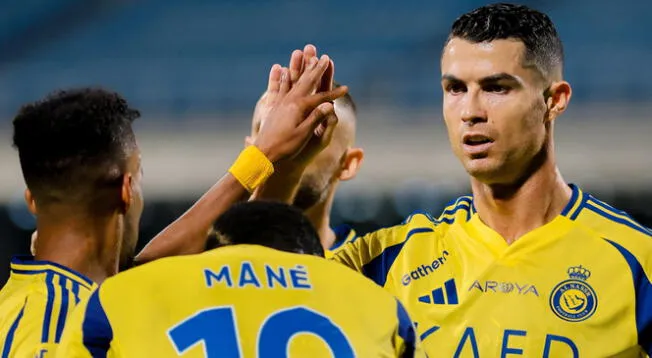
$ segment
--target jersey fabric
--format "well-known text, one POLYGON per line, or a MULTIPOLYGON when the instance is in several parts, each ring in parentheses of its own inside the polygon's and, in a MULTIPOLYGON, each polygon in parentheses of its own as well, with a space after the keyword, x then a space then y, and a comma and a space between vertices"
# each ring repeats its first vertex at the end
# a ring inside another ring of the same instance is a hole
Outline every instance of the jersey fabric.
POLYGON ((361 275, 343 266, 318 257, 288 253, 256 245, 238 245, 211 250, 202 254, 162 259, 127 271, 105 281, 86 303, 82 303, 67 326, 57 357, 178 357, 286 357, 318 357, 423 357, 411 320, 398 300, 361 275))
POLYGON ((332 258, 336 252, 340 250, 347 243, 355 241, 358 237, 356 231, 348 225, 343 224, 332 228, 336 238, 334 243, 329 249, 325 251, 325 258, 332 258))
POLYGON ((446 208, 438 219, 422 213, 411 215, 404 224, 371 233, 342 248, 334 259, 356 269, 399 298, 416 321, 418 332, 430 357, 504 357, 511 354, 532 357, 639 357, 642 350, 651 353, 652 343, 652 232, 629 217, 572 185, 573 195, 563 212, 549 223, 528 233, 510 245, 497 233, 483 223, 474 209, 472 197, 462 197, 446 208))
POLYGON ((0 292, 0 347, 1 357, 47 357, 53 355, 61 338, 66 321, 72 310, 80 301, 88 298, 95 285, 91 280, 76 272, 58 264, 46 261, 34 261, 32 257, 17 257, 12 258, 10 278, 0 292))

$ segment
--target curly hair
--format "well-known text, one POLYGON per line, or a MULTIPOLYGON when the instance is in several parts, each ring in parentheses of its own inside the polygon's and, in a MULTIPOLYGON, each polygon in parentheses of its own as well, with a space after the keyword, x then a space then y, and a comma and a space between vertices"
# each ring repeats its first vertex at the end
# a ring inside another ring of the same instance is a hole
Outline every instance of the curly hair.
POLYGON ((318 234, 308 219, 299 209, 284 203, 268 201, 252 201, 234 205, 233 207, 219 217, 214 226, 214 231, 211 235, 207 248, 213 248, 221 246, 240 244, 257 244, 283 251, 319 256, 323 257, 324 253, 318 234))
POLYGON ((13 146, 17 149, 24 178, 27 186, 40 204, 53 201, 68 202, 84 200, 95 189, 118 179, 125 169, 127 157, 136 146, 135 136, 132 129, 132 122, 141 115, 138 111, 129 107, 125 99, 116 93, 97 88, 83 88, 53 92, 42 100, 23 106, 13 120, 13 146))

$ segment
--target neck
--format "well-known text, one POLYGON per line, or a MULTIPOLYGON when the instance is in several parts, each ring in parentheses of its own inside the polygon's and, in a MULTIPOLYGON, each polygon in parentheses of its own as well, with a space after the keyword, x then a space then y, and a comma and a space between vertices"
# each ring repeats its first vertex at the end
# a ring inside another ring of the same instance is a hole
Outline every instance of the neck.
POLYGON ((51 261, 81 273, 96 283, 101 283, 107 278, 117 273, 118 269, 119 245, 120 241, 118 236, 119 218, 115 217, 107 218, 94 218, 74 216, 68 216, 53 214, 39 214, 37 218, 37 225, 38 235, 35 248, 36 254, 34 259, 51 261))
POLYGON ((547 161, 525 180, 513 185, 490 185, 484 184, 475 179, 471 181, 475 207, 481 220, 505 239, 509 245, 525 234, 551 221, 559 215, 570 199, 572 191, 564 181, 553 161, 547 161))
POLYGON ((324 250, 329 250, 334 244, 336 240, 336 237, 334 232, 330 226, 330 214, 334 198, 335 189, 332 187, 325 199, 315 205, 304 212, 304 213, 308 218, 319 234, 321 244, 324 250))

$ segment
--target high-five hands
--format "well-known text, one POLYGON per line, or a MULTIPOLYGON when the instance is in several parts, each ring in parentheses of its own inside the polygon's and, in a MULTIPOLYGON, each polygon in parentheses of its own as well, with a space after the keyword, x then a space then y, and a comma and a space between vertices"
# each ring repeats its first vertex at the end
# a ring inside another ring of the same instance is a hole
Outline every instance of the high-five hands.
POLYGON ((286 159, 293 159, 313 152, 318 153, 330 140, 337 121, 332 102, 347 93, 348 88, 344 86, 332 90, 332 81, 334 70, 333 63, 327 55, 323 55, 318 59, 315 52, 307 46, 307 52, 295 51, 292 56, 289 70, 275 64, 270 71, 268 89, 264 96, 265 108, 259 108, 260 126, 258 133, 250 143, 256 146, 274 163, 286 159))

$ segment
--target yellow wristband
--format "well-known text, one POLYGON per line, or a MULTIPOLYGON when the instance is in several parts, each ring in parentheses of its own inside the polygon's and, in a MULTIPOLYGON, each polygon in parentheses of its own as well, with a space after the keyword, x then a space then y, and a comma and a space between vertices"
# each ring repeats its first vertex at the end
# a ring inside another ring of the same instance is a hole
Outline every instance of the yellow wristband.
POLYGON ((262 151, 253 145, 249 145, 242 151, 230 168, 229 171, 249 192, 253 192, 256 188, 266 181, 274 172, 274 168, 272 164, 262 151))

